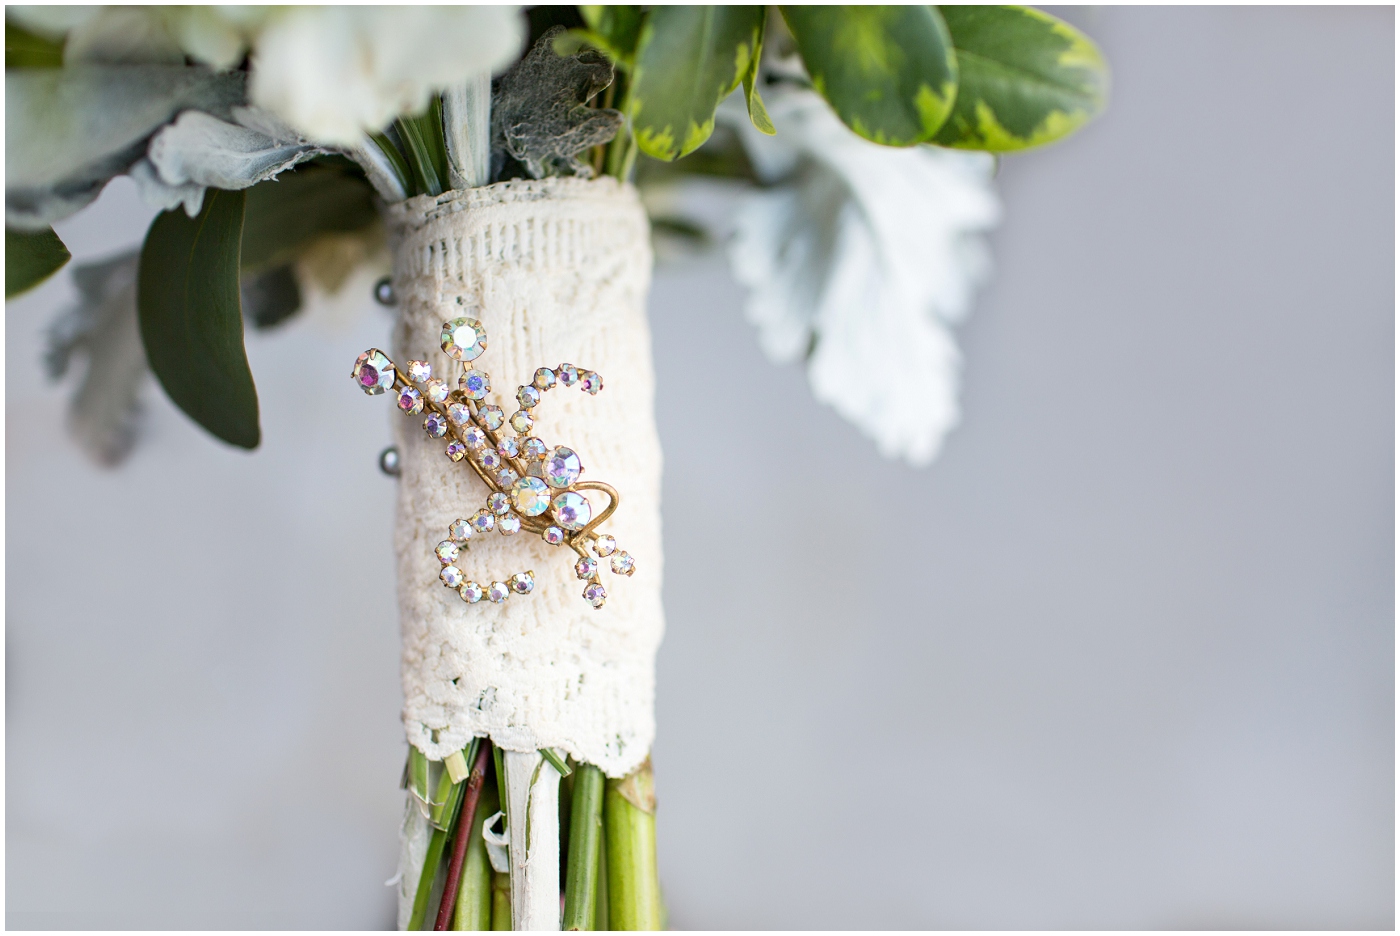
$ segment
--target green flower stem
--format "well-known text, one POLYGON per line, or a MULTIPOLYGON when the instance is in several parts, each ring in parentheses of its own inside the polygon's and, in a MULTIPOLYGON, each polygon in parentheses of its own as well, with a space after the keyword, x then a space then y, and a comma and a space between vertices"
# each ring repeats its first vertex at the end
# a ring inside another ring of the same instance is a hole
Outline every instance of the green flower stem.
POLYGON ((443 185, 435 167, 428 143, 424 138, 420 125, 415 118, 399 118, 395 125, 399 135, 407 147, 409 160, 414 172, 421 193, 435 196, 442 193, 443 185))
POLYGON ((607 864, 607 848, 605 822, 599 826, 598 865, 596 880, 595 910, 592 928, 596 930, 606 930, 609 926, 609 909, 607 883, 608 879, 607 864))
POLYGON ((567 777, 571 774, 572 770, 568 765, 565 759, 556 752, 548 748, 542 748, 540 751, 541 755, 555 768, 562 778, 567 777))
MULTIPOLYGON (((407 930, 421 929, 427 913, 433 887, 445 848, 467 784, 451 784, 450 778, 444 770, 440 778, 436 803, 440 804, 431 807, 430 814, 434 828, 425 857, 407 930)), ((425 767, 422 772, 425 785, 427 772, 425 767)))
POLYGON ((475 823, 489 755, 487 742, 479 745, 480 750, 465 786, 460 816, 456 820, 452 853, 447 875, 434 927, 434 931, 444 931, 449 928, 458 897, 459 886, 468 843, 471 837, 470 833, 475 823))
POLYGON ((383 133, 372 134, 370 139, 387 157, 405 193, 410 196, 416 193, 413 174, 403 155, 397 146, 383 133))
POLYGON ((596 930, 599 857, 599 842, 602 830, 602 813, 605 778, 600 769, 590 764, 580 764, 574 773, 564 910, 562 930, 596 930))
POLYGON ((511 908, 511 887, 509 875, 505 873, 493 872, 492 876, 491 893, 492 906, 491 917, 491 930, 513 930, 511 908))
POLYGON ((426 854, 410 918, 406 928, 410 931, 420 930, 425 919, 433 882, 436 876, 448 833, 435 827, 426 854))
POLYGON ((483 787, 469 834, 469 838, 452 927, 453 930, 490 930, 492 926, 492 869, 482 833, 484 822, 499 809, 499 800, 494 783, 486 783, 483 787))
POLYGON ((624 122, 616 137, 608 144, 606 159, 606 173, 625 183, 630 174, 636 157, 637 143, 631 129, 631 119, 629 113, 631 105, 631 77, 618 74, 609 90, 610 94, 620 84, 626 84, 620 90, 620 103, 618 108, 624 116, 624 122))
POLYGON ((604 820, 607 857, 608 895, 608 928, 614 930, 658 930, 662 928, 662 905, 656 861, 654 784, 650 759, 622 780, 607 779, 604 801, 604 820))

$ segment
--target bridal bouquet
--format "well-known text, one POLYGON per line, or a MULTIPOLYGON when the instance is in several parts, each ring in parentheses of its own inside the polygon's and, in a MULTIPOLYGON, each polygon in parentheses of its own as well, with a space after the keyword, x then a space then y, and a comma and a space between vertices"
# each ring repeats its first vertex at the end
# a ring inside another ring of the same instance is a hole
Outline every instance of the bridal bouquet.
POLYGON ((651 765, 653 658, 661 637, 660 449, 652 413, 653 376, 645 312, 654 234, 696 242, 722 235, 761 345, 774 361, 804 360, 813 393, 866 431, 887 455, 927 464, 956 420, 958 355, 952 332, 989 269, 984 235, 998 220, 994 160, 1068 136, 1104 107, 1107 69, 1092 42, 1062 21, 1027 7, 637 6, 481 7, 10 7, 6 10, 6 296, 39 284, 70 259, 52 225, 88 206, 111 179, 126 174, 159 213, 139 251, 73 271, 82 300, 54 324, 49 357, 55 375, 86 359, 70 425, 94 458, 115 464, 137 440, 135 413, 147 374, 201 428, 234 447, 258 446, 260 401, 243 346, 244 327, 271 328, 297 314, 309 289, 334 290, 356 266, 388 254, 394 272, 374 292, 396 315, 389 353, 372 347, 348 366, 359 390, 396 401, 396 442, 381 466, 400 480, 395 542, 403 641, 406 806, 399 871, 400 927, 411 929, 661 929, 651 765), (723 226, 694 213, 687 187, 700 178, 728 180, 739 207, 723 226))

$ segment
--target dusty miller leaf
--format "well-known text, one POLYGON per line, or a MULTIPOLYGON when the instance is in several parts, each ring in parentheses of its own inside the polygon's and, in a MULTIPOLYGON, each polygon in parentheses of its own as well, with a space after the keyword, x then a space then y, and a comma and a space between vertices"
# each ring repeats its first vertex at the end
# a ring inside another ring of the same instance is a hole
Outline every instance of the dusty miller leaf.
POLYGON ((87 360, 86 371, 70 399, 67 422, 70 435, 93 460, 104 466, 114 466, 125 459, 137 441, 142 393, 149 371, 139 332, 136 303, 136 286, 139 252, 133 251, 105 262, 75 266, 72 279, 79 292, 78 301, 56 319, 49 329, 46 362, 50 376, 56 379, 66 373, 75 354, 87 360))
POLYGON ((613 67, 604 54, 590 49, 566 57, 556 54, 553 42, 566 31, 557 25, 546 32, 518 64, 502 76, 492 104, 492 149, 502 151, 522 163, 534 178, 565 171, 589 177, 592 170, 577 158, 578 153, 611 140, 622 126, 622 114, 616 110, 590 107, 586 103, 613 81, 613 67))

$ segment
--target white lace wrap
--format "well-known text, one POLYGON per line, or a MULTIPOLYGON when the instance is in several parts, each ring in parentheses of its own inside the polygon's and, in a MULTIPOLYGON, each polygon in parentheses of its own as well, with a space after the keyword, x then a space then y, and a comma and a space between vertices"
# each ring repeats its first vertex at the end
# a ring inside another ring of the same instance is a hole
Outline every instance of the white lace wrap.
MULTIPOLYGON (((654 376, 645 306, 652 261, 647 220, 634 189, 614 182, 559 178, 505 183, 409 200, 387 209, 395 259, 394 285, 400 317, 392 354, 402 369, 410 359, 425 360, 454 386, 460 367, 439 349, 442 322, 463 315, 478 319, 488 332, 487 351, 471 364, 491 377, 490 399, 510 414, 516 410, 515 392, 540 367, 569 363, 601 373, 605 388, 595 396, 559 385, 542 395, 533 435, 578 452, 585 480, 607 481, 621 494, 621 507, 597 532, 610 534, 637 560, 634 576, 617 576, 600 560, 607 604, 596 610, 581 596, 585 584, 573 573, 577 554, 524 531, 508 537, 495 532, 474 536, 456 564, 483 587, 519 571, 534 570, 534 593, 470 605, 439 582, 434 548, 456 518, 468 518, 485 504, 488 489, 467 464, 448 460, 444 441, 427 437, 418 418, 393 412, 401 463, 396 539, 403 656, 404 722, 409 741, 432 759, 441 759, 483 734, 508 751, 559 748, 617 778, 642 763, 654 739, 654 659, 663 631, 660 502, 661 453, 653 412, 654 376)), ((607 506, 606 494, 588 491, 595 512, 607 506)))

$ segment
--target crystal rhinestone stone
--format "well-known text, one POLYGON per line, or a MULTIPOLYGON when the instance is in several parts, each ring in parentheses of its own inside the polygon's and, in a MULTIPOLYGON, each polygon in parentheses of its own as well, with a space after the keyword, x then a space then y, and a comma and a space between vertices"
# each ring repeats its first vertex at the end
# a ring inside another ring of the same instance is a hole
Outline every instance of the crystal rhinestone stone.
POLYGON ((461 426, 468 423, 471 418, 470 409, 463 403, 453 402, 447 408, 447 414, 449 419, 454 426, 461 426))
POLYGON ((528 432, 533 427, 534 421, 533 417, 525 410, 520 410, 513 414, 510 421, 513 429, 519 434, 523 434, 528 432))
POLYGON ((457 588, 463 582, 464 576, 462 571, 453 565, 447 565, 441 569, 439 577, 443 584, 450 588, 457 588))
POLYGON ((556 526, 551 525, 546 528, 542 535, 543 539, 551 545, 559 545, 565 540, 565 534, 563 530, 556 526))
POLYGON ((431 366, 426 362, 415 360, 410 360, 407 365, 406 372, 409 379, 415 383, 422 383, 431 378, 432 374, 431 366))
POLYGON ((580 579, 590 579, 597 571, 597 561, 591 557, 582 557, 576 562, 575 567, 576 576, 580 579))
POLYGON ((607 595, 606 589, 600 584, 595 583, 587 586, 584 591, 583 595, 592 605, 595 609, 600 608, 604 605, 607 595))
POLYGON ((590 371, 585 371, 581 376, 581 388, 592 395, 596 395, 603 387, 603 383, 601 375, 590 371))
POLYGON ((498 406, 488 404, 478 408, 477 421, 493 432, 501 428, 504 422, 504 411, 498 406))
POLYGON ((564 492, 555 496, 551 504, 553 516, 560 526, 569 531, 577 531, 583 529, 591 518, 591 505, 583 495, 575 492, 564 492))
POLYGON ((515 458, 519 453, 519 447, 516 438, 508 436, 501 440, 497 446, 497 451, 502 457, 509 458, 515 458))
POLYGON ((493 450, 486 448, 481 451, 479 460, 482 466, 488 470, 493 472, 498 470, 502 467, 503 461, 499 453, 493 450))
POLYGON ((545 462, 542 460, 532 460, 527 463, 526 474, 533 477, 544 479, 544 470, 545 462))
MULTIPOLYGON (((524 516, 531 517, 539 516, 549 509, 550 491, 546 484, 539 479, 531 477, 524 477, 515 482, 512 493, 515 510, 524 516)), ((548 540, 548 530, 544 536, 548 540)))
POLYGON ((538 459, 543 458, 547 451, 547 447, 543 441, 537 438, 531 437, 525 439, 520 445, 520 449, 522 456, 528 459, 538 459))
POLYGON ((459 518, 451 523, 448 529, 449 537, 454 541, 460 544, 465 543, 469 540, 472 535, 472 529, 468 520, 459 518))
POLYGON ((435 553, 440 561, 443 565, 449 565, 455 562, 459 554, 459 549, 458 545, 450 540, 446 540, 438 544, 435 549, 435 553))
POLYGON ((489 532, 494 529, 495 523, 495 516, 488 510, 482 509, 472 516, 471 523, 474 529, 480 533, 484 533, 489 532))
POLYGON ((471 449, 475 451, 479 451, 485 448, 488 444, 488 440, 484 431, 474 426, 465 430, 462 434, 462 438, 465 444, 471 449))
POLYGON ((474 604, 480 601, 484 595, 484 591, 476 582, 468 581, 461 584, 457 591, 463 600, 469 603, 474 604))
POLYGON ((606 557, 612 554, 616 548, 616 541, 614 537, 605 534, 597 536, 594 542, 594 551, 600 557, 606 557))
POLYGON ((558 380, 564 387, 570 387, 579 380, 579 374, 576 368, 570 364, 561 364, 558 370, 558 380))
POLYGON ((485 330, 477 320, 463 317, 453 319, 444 323, 441 334, 441 348, 453 359, 465 362, 474 360, 485 351, 487 342, 485 330))
POLYGON ((503 535, 513 535, 521 530, 521 521, 519 517, 512 514, 509 514, 500 518, 498 522, 498 531, 503 535))
POLYGON ((498 604, 503 602, 509 597, 510 591, 509 587, 505 583, 499 582, 492 582, 487 593, 490 600, 498 604))
POLYGON ((520 476, 513 470, 509 468, 503 468, 498 471, 496 477, 498 487, 504 490, 511 489, 520 476))
POLYGON ((491 389, 489 375, 473 368, 461 376, 458 381, 459 387, 469 398, 475 401, 482 401, 491 389))
POLYGON ((451 392, 449 387, 442 381, 434 378, 427 381, 425 385, 425 393, 428 399, 437 404, 441 404, 446 401, 451 392))
POLYGON ((359 355, 352 371, 352 378, 367 395, 378 395, 391 388, 395 381, 394 366, 387 356, 377 349, 369 349, 359 355))
POLYGON ((528 571, 514 574, 509 581, 510 588, 518 594, 528 594, 533 590, 534 584, 534 579, 533 572, 528 571))
POLYGON ((399 393, 397 404, 402 411, 410 415, 416 415, 423 410, 424 403, 422 395, 418 390, 412 387, 406 387, 399 393))
POLYGON ((540 367, 535 373, 533 379, 533 386, 539 390, 544 391, 551 389, 555 384, 556 380, 556 376, 554 371, 546 367, 540 367))
POLYGON ((616 574, 630 576, 634 573, 635 564, 633 559, 627 551, 621 551, 612 556, 610 563, 612 571, 616 574))
POLYGON ((543 461, 544 472, 543 477, 550 486, 557 488, 565 488, 577 481, 582 471, 582 467, 576 453, 564 446, 556 446, 543 461))
POLYGON ((435 412, 429 414, 425 419, 423 425, 425 431, 431 438, 441 438, 446 434, 448 427, 447 419, 443 416, 435 412))
POLYGON ((541 398, 539 390, 532 386, 527 385, 519 388, 517 394, 517 399, 521 407, 528 409, 533 407, 538 404, 541 398))
POLYGON ((452 461, 457 462, 462 460, 467 453, 467 447, 458 441, 454 440, 446 447, 445 453, 452 461))
POLYGON ((506 494, 499 492, 494 492, 488 497, 487 504, 487 508, 493 513, 498 516, 506 515, 511 509, 510 499, 506 494))

